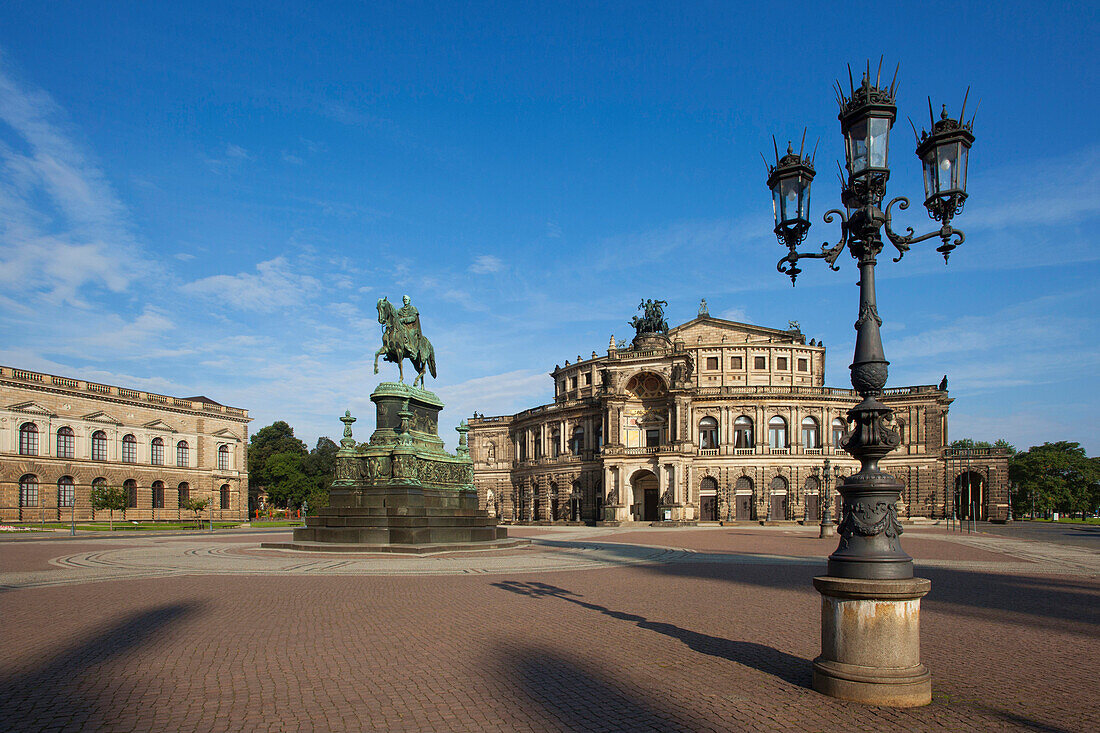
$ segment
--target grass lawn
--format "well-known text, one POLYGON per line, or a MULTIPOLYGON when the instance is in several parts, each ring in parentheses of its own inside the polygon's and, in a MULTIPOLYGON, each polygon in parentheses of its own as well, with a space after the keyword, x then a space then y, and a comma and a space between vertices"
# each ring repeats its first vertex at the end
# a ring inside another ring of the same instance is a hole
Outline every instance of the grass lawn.
MULTIPOLYGON (((113 527, 114 531, 144 531, 196 529, 195 521, 183 522, 157 523, 133 523, 121 520, 116 520, 113 527)), ((82 523, 77 522, 76 529, 83 531, 112 531, 108 522, 82 523)), ((44 525, 38 524, 32 525, 36 529, 69 529, 72 524, 53 522, 44 525)), ((231 528, 240 526, 240 522, 215 522, 215 528, 231 528)), ((208 521, 204 521, 202 527, 207 530, 209 526, 208 521)))

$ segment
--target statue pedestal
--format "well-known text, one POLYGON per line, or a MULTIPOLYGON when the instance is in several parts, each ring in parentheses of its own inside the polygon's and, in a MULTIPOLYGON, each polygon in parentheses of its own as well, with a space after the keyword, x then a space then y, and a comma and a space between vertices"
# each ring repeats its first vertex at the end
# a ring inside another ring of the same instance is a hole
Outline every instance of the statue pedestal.
POLYGON ((822 595, 821 654, 813 663, 813 688, 819 692, 841 699, 867 704, 900 707, 922 706, 931 702, 930 674, 920 661, 919 634, 920 599, 930 591, 930 580, 918 578, 878 580, 854 579, 823 576, 814 578, 814 586, 822 595))
POLYGON ((382 383, 370 396, 376 407, 376 428, 368 444, 356 444, 347 430, 336 459, 336 478, 330 490, 330 505, 305 518, 306 527, 295 529, 291 543, 263 543, 264 547, 301 550, 347 552, 401 552, 416 553, 508 547, 528 544, 527 540, 511 539, 487 512, 478 508, 478 499, 473 484, 473 469, 463 433, 458 455, 447 454, 437 433, 438 414, 444 405, 435 394, 400 383, 382 383))

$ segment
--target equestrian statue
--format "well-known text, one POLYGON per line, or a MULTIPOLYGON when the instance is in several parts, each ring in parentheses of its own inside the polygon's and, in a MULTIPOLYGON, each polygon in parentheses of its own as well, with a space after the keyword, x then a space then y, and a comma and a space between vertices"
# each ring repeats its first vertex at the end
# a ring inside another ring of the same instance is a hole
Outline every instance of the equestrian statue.
POLYGON ((429 369, 433 378, 437 377, 434 350, 431 343, 422 333, 418 310, 411 303, 409 296, 405 294, 402 307, 398 310, 384 297, 377 301, 378 321, 383 326, 382 339, 382 347, 375 353, 374 374, 378 374, 378 358, 381 354, 385 360, 395 363, 399 366, 399 380, 403 383, 403 360, 408 358, 418 373, 411 386, 416 387, 419 381, 420 388, 424 389, 425 372, 429 369))

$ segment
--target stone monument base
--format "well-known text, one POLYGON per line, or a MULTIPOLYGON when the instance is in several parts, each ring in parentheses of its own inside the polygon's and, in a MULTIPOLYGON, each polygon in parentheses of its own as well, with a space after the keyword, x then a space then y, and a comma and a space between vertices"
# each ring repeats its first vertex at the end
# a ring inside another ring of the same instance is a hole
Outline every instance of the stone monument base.
POLYGON ((914 707, 931 703, 930 673, 920 661, 919 638, 919 601, 930 589, 930 580, 918 578, 879 580, 853 579, 822 576, 813 578, 814 586, 822 594, 822 653, 813 663, 813 688, 819 692, 841 699, 867 704, 897 707, 914 707))
POLYGON ((527 540, 508 539, 506 529, 497 526, 496 518, 479 508, 466 438, 467 425, 459 425, 460 440, 457 455, 447 454, 437 433, 438 415, 444 404, 433 393, 400 383, 381 383, 370 396, 376 407, 376 428, 368 443, 358 444, 352 436, 350 411, 341 419, 347 426, 336 457, 336 477, 329 491, 329 505, 305 519, 305 527, 294 529, 291 543, 263 543, 262 547, 329 552, 373 552, 422 553, 513 547, 529 544, 527 540))

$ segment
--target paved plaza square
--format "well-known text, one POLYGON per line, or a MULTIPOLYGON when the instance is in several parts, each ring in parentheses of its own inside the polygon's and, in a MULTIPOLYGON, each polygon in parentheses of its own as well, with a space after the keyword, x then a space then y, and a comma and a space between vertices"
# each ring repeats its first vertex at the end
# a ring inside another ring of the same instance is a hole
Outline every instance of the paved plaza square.
POLYGON ((330 731, 783 730, 924 730, 1017 729, 1088 732, 1100 729, 1100 555, 1089 548, 916 526, 905 532, 905 547, 933 588, 922 604, 922 658, 933 674, 933 703, 923 708, 904 710, 858 706, 821 695, 810 689, 810 662, 819 652, 820 597, 810 583, 837 542, 817 538, 817 528, 736 526, 695 528, 510 528, 510 534, 534 540, 526 549, 416 557, 296 553, 259 547, 290 536, 286 531, 98 538, 22 537, 0 543, 0 694, 3 728, 14 730, 330 731))

